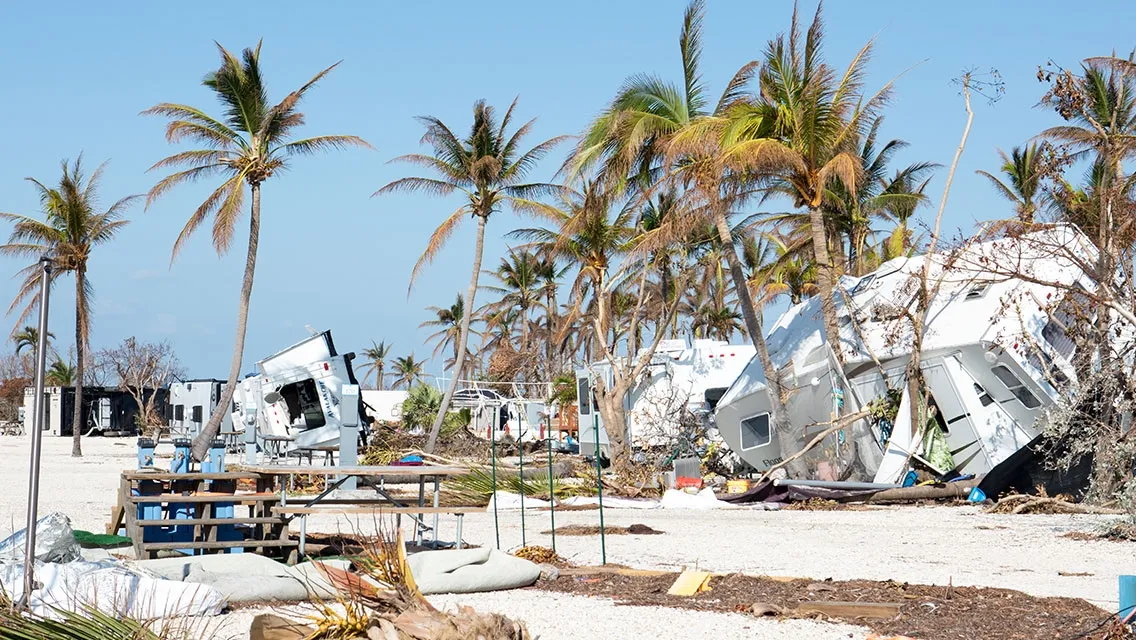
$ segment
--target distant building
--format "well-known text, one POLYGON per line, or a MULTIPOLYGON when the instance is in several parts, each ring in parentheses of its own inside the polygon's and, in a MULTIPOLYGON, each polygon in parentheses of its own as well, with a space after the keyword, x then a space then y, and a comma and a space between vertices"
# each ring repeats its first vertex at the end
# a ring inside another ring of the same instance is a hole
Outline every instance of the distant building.
MULTIPOLYGON (((83 387, 82 433, 94 432, 106 435, 134 435, 138 433, 137 415, 139 411, 138 403, 130 393, 117 387, 83 387)), ((44 392, 45 398, 45 412, 44 431, 54 436, 69 436, 73 433, 75 387, 47 387, 44 392)), ((24 409, 21 413, 25 434, 33 431, 33 410, 34 388, 26 387, 24 391, 24 409)), ((145 389, 146 399, 157 393, 158 398, 154 405, 159 409, 165 405, 167 389, 145 389)))

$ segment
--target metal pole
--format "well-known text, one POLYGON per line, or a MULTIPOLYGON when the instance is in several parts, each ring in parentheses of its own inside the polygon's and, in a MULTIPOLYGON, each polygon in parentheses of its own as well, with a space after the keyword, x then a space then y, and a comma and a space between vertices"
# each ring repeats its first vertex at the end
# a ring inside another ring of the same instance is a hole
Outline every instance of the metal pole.
POLYGON ((547 417, 548 431, 547 429, 548 443, 548 467, 549 489, 550 514, 551 522, 551 546, 554 553, 556 549, 555 524, 555 502, 553 478, 552 453, 551 418, 550 411, 547 417))
MULTIPOLYGON (((35 376, 35 394, 33 400, 33 427, 29 479, 27 520, 25 534, 24 585, 21 606, 27 606, 32 592, 36 585, 34 580, 36 535, 35 527, 38 516, 38 504, 41 448, 44 414, 44 392, 47 348, 49 299, 52 262, 50 258, 44 257, 40 259, 41 279, 39 327, 35 376)), ((73 428, 81 428, 78 424, 73 428)))
POLYGON ((496 548, 500 550, 500 542, 499 523, 498 518, 496 460, 495 449, 496 435, 499 424, 500 411, 500 407, 494 407, 493 418, 493 423, 490 428, 491 442, 491 462, 492 484, 493 508, 494 521, 496 544, 496 548))
MULTIPOLYGON (((526 539, 525 514, 524 504, 525 490, 525 480, 523 462, 524 455, 523 438, 523 433, 518 426, 518 437, 517 441, 519 454, 520 494, 521 517, 522 535, 522 547, 527 546, 526 539)), ((520 417, 517 421, 520 422, 520 417)))
POLYGON ((603 511, 602 474, 599 437, 598 420, 597 412, 592 408, 595 446, 596 471, 600 528, 601 548, 601 564, 606 565, 606 540, 603 511))

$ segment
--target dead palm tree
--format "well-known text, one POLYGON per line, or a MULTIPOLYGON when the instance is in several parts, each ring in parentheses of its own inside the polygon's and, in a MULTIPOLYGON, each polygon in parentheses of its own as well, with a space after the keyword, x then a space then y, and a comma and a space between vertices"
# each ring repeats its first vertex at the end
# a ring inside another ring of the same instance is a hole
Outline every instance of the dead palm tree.
POLYGON ((975 172, 988 179, 999 193, 1013 204, 1019 221, 1028 224, 1032 223, 1041 204, 1039 200, 1042 195, 1042 157, 1037 143, 1031 143, 1024 147, 1014 147, 1008 156, 1002 149, 997 150, 1003 162, 998 171, 1005 177, 1005 181, 988 172, 980 170, 975 172))
POLYGON ((386 361, 393 346, 384 341, 376 343, 372 340, 372 347, 364 349, 361 354, 366 360, 366 365, 364 369, 365 375, 374 372, 376 380, 376 387, 379 391, 384 389, 385 375, 384 371, 386 361))
MULTIPOLYGON (((81 456, 82 395, 83 375, 91 329, 91 303, 93 288, 87 276, 88 260, 95 247, 108 243, 128 221, 121 219, 122 213, 138 196, 129 196, 117 201, 104 211, 99 212, 98 186, 106 164, 100 165, 88 178, 83 174, 81 157, 73 163, 62 162, 62 176, 56 186, 50 187, 44 183, 28 177, 39 193, 44 220, 13 214, 0 214, 0 218, 13 222, 14 227, 7 244, 0 247, 0 253, 37 260, 43 255, 53 259, 57 273, 73 273, 75 277, 76 297, 76 322, 75 326, 76 362, 74 369, 75 401, 72 456, 81 456)), ((8 312, 27 302, 17 324, 21 323, 39 305, 39 264, 32 264, 19 272, 24 278, 22 285, 8 312)))
POLYGON ((221 64, 217 70, 207 74, 202 84, 214 93, 223 106, 224 116, 216 118, 195 107, 173 103, 161 103, 142 113, 170 118, 165 137, 170 144, 188 140, 204 147, 180 152, 155 163, 150 170, 174 167, 187 167, 160 180, 147 195, 147 209, 162 195, 179 184, 220 176, 224 180, 192 214, 174 244, 172 260, 198 228, 212 216, 212 243, 219 255, 225 254, 233 242, 248 186, 251 203, 249 240, 239 302, 234 350, 228 379, 217 408, 193 444, 193 457, 198 460, 203 457, 229 409, 241 368, 250 299, 254 279, 261 220, 261 188, 264 182, 287 168, 291 157, 350 147, 370 147, 357 136, 331 135, 291 139, 297 128, 304 124, 304 114, 296 109, 304 95, 339 64, 329 66, 276 104, 270 103, 259 61, 261 47, 259 43, 238 57, 219 45, 221 64))
MULTIPOLYGON (((438 177, 405 177, 387 184, 374 194, 408 191, 443 196, 460 193, 464 202, 437 227, 411 273, 411 287, 419 272, 445 245, 463 219, 473 217, 477 224, 471 281, 464 301, 465 309, 474 309, 483 256, 485 227, 491 215, 506 206, 513 206, 558 190, 554 185, 526 182, 526 178, 537 162, 564 138, 558 137, 545 141, 526 151, 520 145, 531 130, 534 120, 530 120, 512 133, 508 132, 517 100, 513 102, 499 122, 496 112, 482 99, 474 104, 472 125, 468 135, 461 139, 441 120, 429 116, 418 118, 427 130, 421 141, 431 147, 434 155, 414 154, 402 156, 395 160, 427 167, 438 177)), ((456 374, 445 394, 426 443, 425 452, 432 452, 461 375, 456 374)), ((463 317, 454 371, 463 371, 472 313, 463 317)))

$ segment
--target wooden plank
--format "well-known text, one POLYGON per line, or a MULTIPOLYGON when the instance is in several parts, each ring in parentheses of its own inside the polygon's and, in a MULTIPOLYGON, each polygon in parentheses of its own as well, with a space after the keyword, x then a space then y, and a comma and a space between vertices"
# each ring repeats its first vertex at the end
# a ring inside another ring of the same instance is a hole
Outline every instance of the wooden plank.
POLYGON ((191 525, 223 525, 227 524, 242 525, 271 524, 279 523, 282 521, 280 517, 248 518, 235 517, 233 518, 199 518, 175 520, 164 519, 160 520, 140 520, 136 521, 136 525, 140 527, 168 526, 191 525))
POLYGON ((234 480, 247 479, 254 480, 260 478, 259 474, 248 472, 189 473, 146 472, 142 471, 123 471, 122 476, 129 480, 158 480, 162 481, 181 480, 187 481, 206 480, 234 480))
POLYGON ((244 540, 242 541, 201 541, 179 542, 146 543, 142 544, 144 551, 153 551, 187 549, 215 550, 239 547, 248 548, 258 548, 298 546, 298 541, 292 540, 244 540))
POLYGON ((106 528, 106 535, 117 535, 119 528, 124 526, 125 511, 121 497, 121 490, 118 501, 115 507, 112 508, 110 521, 106 528))
POLYGON ((277 514, 300 515, 326 514, 339 515, 362 514, 452 514, 485 513, 485 507, 384 507, 380 506, 370 507, 298 507, 286 506, 284 507, 273 507, 272 512, 277 514))
POLYGON ((709 583, 712 577, 711 572, 690 570, 683 570, 673 583, 667 593, 672 596, 691 596, 695 594, 709 589, 709 583))
POLYGON ((845 602, 835 601, 811 601, 802 603, 796 608, 796 613, 820 613, 827 616, 846 619, 865 618, 892 618, 899 615, 902 603, 845 602))
POLYGON ((198 493, 193 495, 171 494, 161 494, 145 496, 130 496, 129 501, 134 504, 149 503, 204 503, 227 502, 241 503, 258 502, 272 502, 279 501, 280 497, 278 493, 258 493, 228 494, 198 493))
POLYGON ((247 471, 267 475, 345 475, 375 477, 390 476, 454 476, 468 474, 471 470, 465 467, 424 465, 414 466, 398 466, 394 465, 341 467, 327 466, 298 466, 270 465, 243 467, 247 471))

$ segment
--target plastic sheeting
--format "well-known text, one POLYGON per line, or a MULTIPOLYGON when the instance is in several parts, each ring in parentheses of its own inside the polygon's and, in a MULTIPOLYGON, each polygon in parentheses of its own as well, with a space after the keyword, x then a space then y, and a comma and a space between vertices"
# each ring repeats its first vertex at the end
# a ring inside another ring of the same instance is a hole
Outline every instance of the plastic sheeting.
POLYGON ((706 488, 695 494, 690 494, 677 490, 666 490, 660 502, 661 507, 669 509, 696 509, 700 510, 724 508, 732 506, 724 502, 718 500, 712 489, 706 488))
MULTIPOLYGON (((490 501, 487 507, 487 511, 493 511, 495 502, 497 510, 518 510, 522 508, 522 503, 521 496, 515 493, 498 490, 494 496, 491 496, 490 501)), ((529 496, 526 496, 523 501, 524 508, 538 508, 551 506, 549 502, 529 496)))
MULTIPOLYGON (((42 517, 36 523, 35 559, 40 562, 57 563, 66 563, 79 559, 81 550, 73 534, 70 520, 66 515, 56 512, 42 517)), ((21 563, 25 560, 26 538, 26 529, 22 529, 0 543, 0 562, 9 563, 21 563)))

